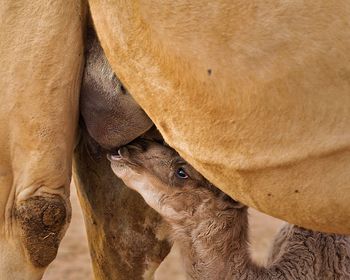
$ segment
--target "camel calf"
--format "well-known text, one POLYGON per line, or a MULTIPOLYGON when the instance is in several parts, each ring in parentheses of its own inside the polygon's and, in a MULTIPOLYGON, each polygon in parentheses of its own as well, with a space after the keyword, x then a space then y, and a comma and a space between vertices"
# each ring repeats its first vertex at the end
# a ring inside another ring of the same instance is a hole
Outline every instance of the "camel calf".
POLYGON ((180 244, 182 253, 185 261, 185 266, 190 279, 311 279, 350 279, 350 238, 345 236, 312 231, 293 225, 287 225, 282 229, 277 238, 268 266, 260 267, 251 260, 248 249, 248 220, 247 207, 229 197, 214 186, 185 161, 172 149, 157 143, 145 140, 139 140, 119 149, 118 154, 109 156, 114 173, 118 176, 131 188, 140 193, 148 204, 162 215, 172 226, 172 238, 180 244))

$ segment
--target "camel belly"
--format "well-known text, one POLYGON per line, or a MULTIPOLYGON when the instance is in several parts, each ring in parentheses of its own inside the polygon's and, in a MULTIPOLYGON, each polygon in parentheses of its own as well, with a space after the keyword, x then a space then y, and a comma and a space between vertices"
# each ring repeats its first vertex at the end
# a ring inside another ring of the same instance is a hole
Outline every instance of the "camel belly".
POLYGON ((94 21, 103 47, 113 69, 159 129, 168 143, 213 183, 233 197, 268 214, 311 229, 344 233, 350 233, 348 202, 350 197, 349 175, 350 121, 350 55, 349 12, 349 4, 345 1, 335 1, 331 3, 282 3, 278 1, 253 5, 244 1, 208 1, 199 3, 180 1, 159 5, 152 1, 134 1, 129 5, 123 5, 118 1, 111 1, 107 3, 91 0, 90 4, 94 21))

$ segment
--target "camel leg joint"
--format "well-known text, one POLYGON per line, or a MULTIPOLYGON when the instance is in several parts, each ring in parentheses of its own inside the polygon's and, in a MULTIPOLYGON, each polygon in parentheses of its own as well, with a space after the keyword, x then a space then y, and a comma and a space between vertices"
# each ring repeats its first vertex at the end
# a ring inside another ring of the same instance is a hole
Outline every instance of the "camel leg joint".
POLYGON ((59 245, 70 219, 70 212, 64 199, 57 195, 53 195, 49 197, 43 197, 37 196, 31 197, 18 203, 15 208, 15 215, 19 228, 19 234, 27 254, 33 265, 37 267, 45 267, 51 263, 55 259, 59 245))

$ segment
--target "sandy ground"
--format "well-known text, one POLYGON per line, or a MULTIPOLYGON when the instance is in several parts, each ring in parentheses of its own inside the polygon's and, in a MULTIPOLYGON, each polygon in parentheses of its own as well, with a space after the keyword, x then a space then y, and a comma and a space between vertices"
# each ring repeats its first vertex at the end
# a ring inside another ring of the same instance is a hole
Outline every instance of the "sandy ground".
MULTIPOLYGON (((43 279, 46 280, 93 280, 91 265, 83 219, 75 189, 72 189, 71 197, 73 213, 71 224, 61 244, 57 258, 49 267, 43 279)), ((279 220, 275 219, 253 210, 250 211, 251 247, 252 255, 255 260, 260 263, 264 263, 272 240, 275 234, 283 223, 279 220)), ((175 244, 171 252, 159 268, 156 274, 156 280, 184 280, 185 278, 181 262, 181 257, 175 244)))

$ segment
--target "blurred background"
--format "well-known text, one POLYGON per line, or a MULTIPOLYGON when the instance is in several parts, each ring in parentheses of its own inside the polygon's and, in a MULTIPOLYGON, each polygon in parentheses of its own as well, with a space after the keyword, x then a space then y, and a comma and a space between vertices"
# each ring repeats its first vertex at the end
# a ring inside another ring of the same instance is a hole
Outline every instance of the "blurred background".
MULTIPOLYGON (((43 279, 46 280, 93 280, 92 271, 84 222, 78 199, 75 189, 73 185, 71 193, 72 212, 73 212, 70 226, 60 246, 57 258, 49 267, 43 279)), ((250 209, 250 233, 252 257, 260 264, 264 264, 271 244, 275 235, 283 224, 283 222, 254 210, 250 209)), ((185 276, 182 267, 181 258, 176 243, 171 252, 156 272, 155 280, 185 280, 185 276)))

